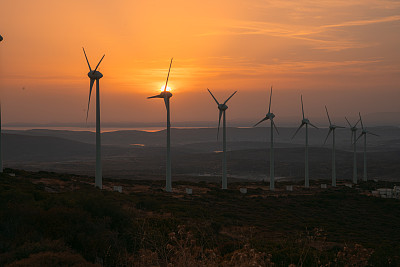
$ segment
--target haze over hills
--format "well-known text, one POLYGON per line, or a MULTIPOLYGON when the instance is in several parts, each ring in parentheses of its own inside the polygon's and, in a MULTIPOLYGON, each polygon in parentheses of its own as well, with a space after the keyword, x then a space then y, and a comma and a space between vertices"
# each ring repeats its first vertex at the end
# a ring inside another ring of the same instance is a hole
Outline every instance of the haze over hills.
MULTIPOLYGON (((2 125, 6 128, 27 128, 25 129, 36 128, 48 129, 55 128, 81 128, 81 130, 90 129, 94 129, 96 123, 92 122, 79 122, 61 123, 57 122, 41 123, 19 122, 7 122, 2 125)), ((368 126, 372 127, 377 126, 389 126, 400 127, 400 112, 396 111, 388 111, 386 112, 378 112, 362 114, 364 123, 368 126)), ((107 130, 107 128, 114 129, 129 129, 136 128, 140 129, 165 127, 165 121, 155 122, 136 122, 132 121, 110 122, 104 121, 102 124, 103 129, 107 130)), ((173 127, 217 127, 217 121, 175 121, 171 123, 173 127)), ((247 117, 245 118, 231 118, 229 121, 229 126, 234 127, 251 127, 256 123, 258 118, 247 117)), ((279 122, 277 122, 278 126, 291 127, 296 127, 299 123, 301 119, 301 113, 297 115, 287 116, 279 116, 279 122)), ((328 121, 324 110, 321 110, 321 113, 317 115, 308 115, 309 119, 313 121, 317 126, 324 127, 328 127, 328 121)), ((335 116, 334 114, 330 114, 332 121, 339 125, 347 126, 344 116, 335 116)), ((351 121, 358 119, 358 113, 354 113, 347 116, 351 121)), ((261 118, 264 114, 260 114, 261 118)))
MULTIPOLYGON (((165 146, 165 130, 151 132, 135 130, 118 130, 120 131, 102 132, 102 142, 107 145, 130 146, 134 145, 155 146, 165 146)), ((217 143, 214 150, 218 150, 217 130, 214 128, 172 128, 171 141, 172 146, 186 145, 196 143, 217 143)), ((400 127, 385 126, 383 127, 368 127, 367 129, 372 132, 379 135, 381 137, 369 136, 368 141, 368 146, 373 150, 387 150, 400 148, 400 144, 396 140, 400 139, 400 127)), ((52 136, 91 144, 95 143, 95 133, 90 131, 73 131, 57 130, 36 129, 32 130, 5 130, 4 133, 25 135, 32 136, 52 136)), ((265 142, 269 141, 269 128, 265 127, 233 128, 233 127, 228 128, 227 141, 235 143, 240 142, 265 142)), ((296 137, 292 139, 294 133, 297 128, 289 127, 279 127, 279 135, 275 135, 275 139, 278 144, 285 146, 300 145, 304 144, 304 131, 300 131, 296 137)), ((309 132, 310 137, 309 141, 311 145, 318 146, 322 146, 328 132, 327 128, 314 129, 310 127, 309 132)), ((349 129, 338 129, 336 135, 338 147, 342 149, 351 149, 349 129)), ((326 145, 329 146, 330 140, 329 138, 326 145)), ((362 132, 359 129, 358 134, 362 132)))
MULTIPOLYGON (((3 135, 4 166, 32 170, 45 170, 90 175, 94 175, 95 147, 95 133, 88 131, 74 131, 37 129, 21 131, 7 129, 3 135)), ((105 176, 133 179, 165 174, 165 130, 151 132, 132 130, 123 131, 106 132, 102 133, 104 172, 105 176)), ((222 150, 221 140, 217 140, 217 132, 215 128, 202 128, 182 129, 172 128, 172 170, 174 175, 181 176, 187 174, 198 176, 219 175, 221 167, 221 154, 217 152, 222 150)), ((269 128, 265 127, 255 128, 228 128, 228 172, 230 176, 248 179, 267 179, 269 154, 268 149, 269 128)), ((400 127, 368 127, 370 131, 380 135, 380 137, 368 136, 368 158, 370 177, 391 180, 400 180, 400 174, 396 167, 400 162, 400 127)), ((300 131, 294 139, 290 139, 297 128, 279 127, 280 135, 276 135, 276 176, 302 179, 304 170, 304 132, 300 131)), ((329 179, 331 159, 331 138, 329 138, 326 145, 322 145, 329 129, 310 129, 310 177, 316 179, 329 179)), ((337 150, 338 177, 351 177, 352 152, 349 129, 337 130, 337 150)), ((362 142, 358 143, 358 159, 359 175, 362 170, 362 142)))

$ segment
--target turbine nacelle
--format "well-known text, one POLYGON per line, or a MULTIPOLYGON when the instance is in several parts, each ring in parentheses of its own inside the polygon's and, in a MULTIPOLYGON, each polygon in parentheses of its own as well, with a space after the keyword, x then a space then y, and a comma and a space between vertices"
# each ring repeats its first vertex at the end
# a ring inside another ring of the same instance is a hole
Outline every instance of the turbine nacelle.
POLYGON ((358 130, 357 126, 356 128, 357 124, 361 121, 359 120, 353 125, 351 125, 351 124, 347 118, 346 116, 345 118, 349 126, 351 131, 354 132, 358 130))
POLYGON ((89 71, 88 76, 90 79, 90 86, 88 103, 86 120, 87 122, 88 117, 90 104, 91 94, 95 81, 97 81, 97 87, 99 84, 99 79, 103 77, 103 75, 98 71, 97 70, 105 55, 101 58, 96 67, 94 70, 92 70, 84 48, 82 48, 85 56, 86 61, 88 65, 89 71))
MULTIPOLYGON (((264 118, 253 126, 254 127, 255 127, 261 123, 268 120, 271 120, 272 128, 274 128, 279 135, 279 132, 273 120, 275 118, 275 114, 273 113, 271 113, 271 109, 272 95, 272 85, 271 87, 269 103, 268 112, 264 118)), ((273 131, 272 129, 270 130, 273 131)))
POLYGON ((359 117, 360 117, 359 121, 361 124, 362 133, 361 134, 359 138, 363 135, 369 134, 377 136, 380 136, 378 135, 373 133, 367 130, 364 126, 362 120, 361 113, 359 113, 359 117))
POLYGON ((234 96, 232 95, 235 95, 237 91, 235 91, 228 99, 227 98, 223 104, 219 103, 215 97, 209 89, 207 88, 208 91, 216 103, 219 110, 219 119, 217 135, 217 140, 219 135, 219 131, 221 120, 221 116, 222 118, 223 114, 225 119, 225 112, 228 108, 229 107, 225 104, 234 96))
POLYGON ((0 42, 3 41, 3 38, 0 34, 0 42))
MULTIPOLYGON (((169 98, 173 97, 172 96, 172 93, 166 90, 168 87, 167 88, 169 76, 172 64, 172 62, 173 58, 171 58, 170 64, 167 77, 166 82, 164 89, 159 95, 151 96, 152 97, 147 97, 147 99, 158 98, 163 98, 164 100, 165 106, 168 114, 169 114, 169 105, 170 107, 169 98)), ((168 120, 167 118, 167 124, 169 128, 170 126, 169 119, 168 120)), ((168 119, 169 117, 169 115, 168 115, 168 119)))
POLYGON ((359 122, 361 123, 361 127, 362 131, 360 135, 356 140, 356 141, 364 135, 366 138, 367 133, 368 134, 376 136, 380 136, 378 135, 373 133, 367 130, 364 126, 362 120, 361 113, 359 113, 359 122))
POLYGON ((160 96, 164 98, 168 98, 172 97, 172 93, 168 91, 164 91, 160 93, 160 96))
POLYGON ((91 79, 97 80, 102 78, 103 76, 103 74, 98 71, 89 71, 88 73, 88 77, 91 79))
POLYGON ((159 98, 170 99, 168 98, 172 97, 172 93, 171 93, 168 91, 164 91, 162 92, 158 95, 153 96, 149 97, 148 98, 148 99, 153 98, 159 98))
POLYGON ((228 106, 225 104, 218 104, 218 108, 219 110, 224 111, 228 109, 228 106))
POLYGON ((275 116, 273 113, 267 113, 266 116, 267 119, 273 120, 275 116))
MULTIPOLYGON (((301 128, 302 128, 305 124, 307 128, 308 126, 309 125, 317 129, 319 128, 317 127, 311 123, 310 123, 309 119, 305 118, 303 105, 302 94, 301 96, 301 102, 302 114, 303 120, 302 118, 301 124, 297 129, 293 136, 292 135, 292 139, 294 138, 301 128)), ((307 137, 306 140, 308 140, 307 137)))

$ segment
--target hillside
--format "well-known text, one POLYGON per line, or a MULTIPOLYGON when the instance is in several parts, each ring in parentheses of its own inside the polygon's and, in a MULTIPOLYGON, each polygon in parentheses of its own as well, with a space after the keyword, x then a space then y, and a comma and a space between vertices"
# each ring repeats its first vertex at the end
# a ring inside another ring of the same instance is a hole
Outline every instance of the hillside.
MULTIPOLYGON (((83 175, 94 175, 95 155, 95 149, 94 144, 63 137, 65 131, 55 131, 41 130, 32 134, 21 134, 25 131, 14 134, 9 133, 3 134, 3 158, 5 167, 16 168, 34 171, 51 171, 73 173, 83 175), (43 134, 56 132, 54 135, 37 135, 39 132, 43 134)), ((147 145, 124 145, 113 142, 102 146, 103 172, 106 177, 115 177, 131 179, 150 179, 154 175, 163 175, 165 171, 165 146, 147 145)), ((182 180, 188 175, 198 181, 202 180, 209 175, 219 175, 221 168, 221 142, 212 141, 207 142, 187 143, 183 140, 181 145, 175 145, 172 150, 172 170, 174 180, 182 180)), ((233 178, 253 180, 265 180, 269 171, 269 143, 258 141, 244 141, 238 137, 236 141, 228 141, 228 174, 233 178)), ((385 146, 379 146, 368 152, 368 169, 370 179, 379 179, 399 181, 400 177, 400 171, 397 167, 400 161, 400 148, 396 150, 396 145, 390 146, 388 139, 385 146)), ((275 147, 275 171, 277 176, 292 179, 302 179, 304 172, 304 149, 303 145, 276 142, 275 147)), ((330 179, 331 167, 331 147, 323 146, 310 146, 310 178, 315 179, 330 179)), ((337 149, 337 167, 338 178, 351 180, 352 172, 352 152, 348 150, 337 149)), ((363 154, 359 149, 358 158, 358 167, 361 179, 363 169, 363 154)), ((87 133, 71 132, 72 135, 91 134, 87 133)), ((199 138, 188 136, 187 139, 193 141, 199 138)), ((121 132, 114 132, 108 134, 120 136, 121 132)), ((251 129, 239 129, 238 132, 245 132, 251 129)), ((125 133, 127 139, 134 132, 125 133)), ((193 130, 181 130, 187 134, 193 130)), ((143 135, 150 134, 145 132, 139 132, 143 135)))
MULTIPOLYGON (((291 192, 280 189, 273 193, 268 190, 268 184, 262 183, 230 184, 230 190, 221 191, 216 183, 192 183, 184 182, 174 183, 174 194, 161 191, 163 181, 145 181, 105 180, 105 191, 93 188, 93 178, 81 176, 42 172, 28 172, 8 169, 0 178, 0 266, 36 266, 51 265, 89 266, 94 263, 106 266, 166 266, 170 264, 177 266, 248 266, 252 264, 264 266, 286 266, 290 264, 308 266, 341 266, 345 265, 362 266, 398 266, 400 262, 400 233, 397 228, 400 217, 400 201, 392 199, 383 199, 367 196, 371 189, 382 187, 392 187, 394 183, 370 182, 361 184, 354 189, 341 186, 322 190, 317 184, 311 183, 311 190, 303 190, 300 184, 291 192), (123 185, 123 193, 111 192, 112 185, 123 185), (244 186, 248 187, 248 194, 240 194, 238 188, 244 186), (193 188, 193 195, 185 195, 185 187, 193 188), (10 171, 15 173, 15 177, 9 176, 10 171)), ((286 184, 281 182, 279 188, 286 184)))

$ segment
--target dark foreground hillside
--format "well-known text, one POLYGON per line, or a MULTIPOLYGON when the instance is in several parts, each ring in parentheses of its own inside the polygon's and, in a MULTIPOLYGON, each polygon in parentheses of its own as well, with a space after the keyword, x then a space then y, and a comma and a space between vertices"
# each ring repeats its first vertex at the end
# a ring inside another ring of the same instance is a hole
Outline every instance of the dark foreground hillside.
POLYGON ((346 266, 400 266, 400 232, 397 227, 400 220, 400 201, 392 199, 381 199, 368 196, 368 190, 379 187, 393 187, 393 183, 369 182, 354 188, 340 187, 321 190, 316 183, 310 190, 303 190, 299 184, 293 192, 282 191, 284 184, 278 183, 276 192, 269 192, 265 183, 230 184, 230 190, 221 191, 218 184, 181 182, 174 185, 174 194, 161 191, 163 181, 143 181, 105 180, 105 190, 94 189, 93 178, 44 172, 35 173, 8 169, 0 178, 0 266, 168 266, 255 266, 346 266), (123 193, 110 191, 113 185, 123 185, 123 193), (183 194, 186 187, 193 188, 193 195, 183 194), (240 194, 239 188, 245 186, 249 189, 247 194, 240 194), (7 173, 16 173, 15 178, 7 173))

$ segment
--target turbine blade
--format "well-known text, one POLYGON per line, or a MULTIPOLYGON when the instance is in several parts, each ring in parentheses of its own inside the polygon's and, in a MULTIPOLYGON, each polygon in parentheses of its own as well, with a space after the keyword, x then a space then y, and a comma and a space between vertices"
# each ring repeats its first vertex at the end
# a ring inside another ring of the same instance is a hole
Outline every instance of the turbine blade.
POLYGON ((352 126, 348 120, 346 116, 345 118, 350 127, 351 129, 352 127, 352 126))
POLYGON ((318 127, 310 123, 309 123, 311 126, 317 129, 320 129, 318 127))
POLYGON ((234 95, 235 95, 237 91, 236 91, 223 103, 226 104, 233 96, 234 95))
POLYGON ((218 106, 219 104, 219 102, 217 100, 208 88, 207 89, 217 104, 218 106))
POLYGON ((327 140, 329 136, 332 131, 332 129, 330 129, 327 135, 323 144, 324 145, 325 145, 327 140))
POLYGON ((165 106, 168 111, 169 108, 169 98, 168 97, 164 97, 165 106))
POLYGON ((86 121, 87 123, 89 110, 91 95, 92 91, 95 80, 94 79, 90 79, 90 87, 89 96, 88 103, 87 112, 86 121))
POLYGON ((354 126, 355 128, 357 125, 360 121, 359 119, 354 126))
POLYGON ((268 120, 268 117, 264 117, 264 118, 254 125, 253 127, 256 127, 258 125, 262 122, 268 120))
POLYGON ((302 110, 303 120, 305 118, 304 113, 303 103, 302 94, 301 97, 302 110))
POLYGON ((355 144, 364 134, 365 133, 361 133, 359 137, 355 140, 355 144))
POLYGON ((373 135, 379 137, 380 137, 380 135, 367 131, 368 134, 373 135))
POLYGON ((89 62, 84 48, 82 46, 83 50, 88 66, 90 71, 92 71, 91 67, 89 62))
POLYGON ((160 95, 154 95, 156 96, 147 97, 147 99, 156 98, 164 98, 160 95))
POLYGON ((292 137, 292 140, 294 138, 299 131, 304 125, 304 123, 302 123, 298 128, 292 137))
POLYGON ((271 87, 270 95, 269 108, 268 113, 270 113, 271 106, 272 94, 272 85, 271 87))
POLYGON ((219 120, 217 134, 217 141, 219 136, 220 125, 221 119, 223 112, 222 110, 219 110, 219 120))
POLYGON ((278 135, 279 135, 279 132, 277 127, 273 120, 272 121, 273 127, 274 127, 278 135))
POLYGON ((169 69, 166 81, 166 83, 164 88, 164 92, 166 92, 168 80, 169 79, 170 71, 172 64, 173 58, 171 58, 169 69))
POLYGON ((95 72, 99 66, 105 56, 105 53, 97 65, 94 71, 95 72))
POLYGON ((325 107, 327 115, 330 125, 332 125, 329 115, 326 105, 325 107))
POLYGON ((359 113, 359 117, 360 117, 359 121, 361 122, 361 126, 363 130, 364 128, 361 116, 360 111, 359 113))

